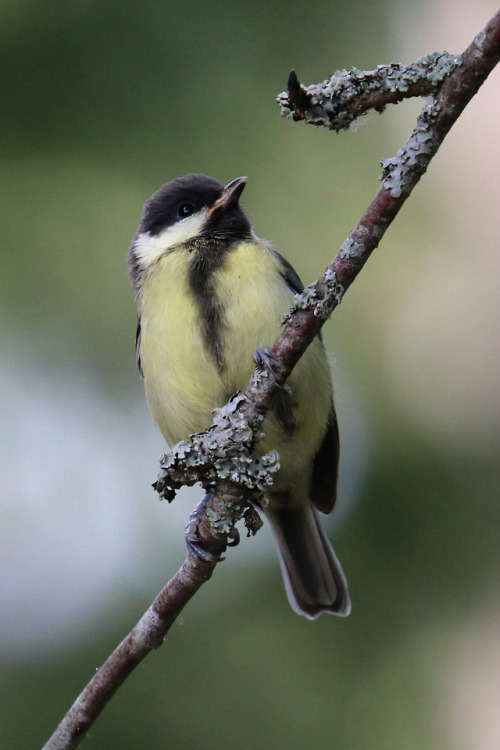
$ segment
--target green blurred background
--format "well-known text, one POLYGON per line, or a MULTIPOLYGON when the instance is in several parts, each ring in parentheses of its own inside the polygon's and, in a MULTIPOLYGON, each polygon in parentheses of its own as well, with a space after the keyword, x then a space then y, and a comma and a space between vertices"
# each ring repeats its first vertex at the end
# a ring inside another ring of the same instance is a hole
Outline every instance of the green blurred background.
MULTIPOLYGON (((200 493, 189 490, 171 506, 158 502, 151 488, 164 442, 149 418, 134 359, 135 306, 124 259, 145 199, 168 179, 192 171, 206 172, 225 182, 245 173, 250 178, 243 199, 257 230, 287 255, 307 284, 318 276, 378 188, 379 158, 393 154, 409 134, 420 103, 405 103, 339 136, 283 120, 274 101, 293 66, 304 83, 318 82, 338 68, 412 59, 437 49, 460 53, 497 8, 493 1, 277 2, 128 0, 0 1, 1 108, 0 404, 2 417, 0 492, 0 747, 25 750, 41 746, 94 671, 135 622, 184 557, 183 526, 200 493)), ((268 529, 234 549, 170 632, 166 643, 131 676, 97 722, 83 746, 91 748, 273 748, 491 750, 500 746, 500 543, 498 500, 500 469, 499 237, 500 233, 500 74, 497 69, 464 114, 394 226, 324 331, 326 345, 335 355, 335 376, 343 445, 340 507, 328 527, 350 582, 354 611, 347 621, 325 617, 312 624, 289 610, 268 529)))

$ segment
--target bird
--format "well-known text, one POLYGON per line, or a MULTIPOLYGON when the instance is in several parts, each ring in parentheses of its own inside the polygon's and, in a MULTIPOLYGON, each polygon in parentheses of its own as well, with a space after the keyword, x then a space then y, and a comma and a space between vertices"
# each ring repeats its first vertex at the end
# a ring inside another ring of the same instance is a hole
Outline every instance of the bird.
MULTIPOLYGON (((269 364, 269 349, 278 337, 283 318, 304 286, 291 264, 266 241, 258 238, 239 200, 248 180, 242 176, 226 184, 204 174, 190 174, 168 181, 145 202, 140 222, 128 251, 129 277, 136 294, 138 313, 136 353, 150 411, 170 447, 209 427, 214 409, 221 407, 250 379, 254 366, 252 357, 256 351, 269 364)), ((324 613, 345 617, 350 613, 351 603, 344 571, 320 522, 319 513, 330 514, 336 502, 339 453, 339 433, 334 404, 330 364, 320 336, 316 336, 289 376, 286 388, 280 389, 263 423, 263 436, 254 448, 260 456, 273 449, 278 451, 280 465, 260 507, 268 521, 277 544, 286 593, 292 610, 312 621, 324 613)))

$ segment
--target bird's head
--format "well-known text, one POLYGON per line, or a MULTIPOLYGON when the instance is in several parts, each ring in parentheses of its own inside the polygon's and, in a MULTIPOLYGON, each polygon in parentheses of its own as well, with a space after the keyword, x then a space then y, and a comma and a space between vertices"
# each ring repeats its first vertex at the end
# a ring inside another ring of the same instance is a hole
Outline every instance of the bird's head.
POLYGON ((251 235, 251 224, 239 204, 239 199, 246 183, 247 177, 239 177, 225 186, 215 179, 201 174, 191 174, 173 180, 163 186, 146 202, 138 229, 132 241, 128 256, 131 279, 135 289, 139 288, 142 276, 165 254, 182 247, 192 251, 204 240, 211 239, 225 246, 243 240, 251 235))

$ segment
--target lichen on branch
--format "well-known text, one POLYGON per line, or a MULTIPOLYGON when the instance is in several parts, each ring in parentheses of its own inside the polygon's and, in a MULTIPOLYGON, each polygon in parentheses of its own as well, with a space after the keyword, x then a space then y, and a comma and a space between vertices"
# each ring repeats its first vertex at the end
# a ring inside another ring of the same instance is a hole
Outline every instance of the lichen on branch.
POLYGON ((229 480, 260 494, 272 483, 273 475, 279 468, 279 454, 274 450, 261 456, 251 455, 255 442, 263 435, 261 427, 264 417, 255 410, 252 404, 244 394, 238 393, 223 408, 215 409, 211 427, 204 432, 191 435, 189 441, 182 441, 161 457, 159 475, 153 486, 162 498, 172 502, 178 489, 185 484, 191 486, 198 482, 208 491, 218 479, 229 480))
POLYGON ((288 90, 279 94, 277 100, 281 107, 283 116, 297 121, 302 120, 309 124, 326 127, 337 132, 348 129, 354 120, 371 110, 382 112, 387 104, 396 103, 406 98, 418 96, 427 96, 436 92, 443 81, 461 62, 461 55, 434 52, 411 64, 394 63, 382 65, 371 71, 363 71, 355 67, 337 71, 321 83, 304 86, 299 82, 295 71, 291 71, 288 82, 288 90))

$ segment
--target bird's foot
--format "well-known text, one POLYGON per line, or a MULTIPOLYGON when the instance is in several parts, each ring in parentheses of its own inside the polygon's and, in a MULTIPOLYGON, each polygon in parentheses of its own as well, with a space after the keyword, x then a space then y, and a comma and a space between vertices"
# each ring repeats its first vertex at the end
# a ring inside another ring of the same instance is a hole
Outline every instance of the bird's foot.
POLYGON ((206 511, 208 503, 213 498, 213 493, 207 493, 193 511, 190 515, 188 523, 185 530, 185 539, 188 550, 190 556, 209 562, 217 562, 224 558, 215 555, 209 551, 204 549, 202 545, 203 541, 198 533, 198 526, 200 522, 206 518, 206 511))
POLYGON ((280 382, 276 373, 276 364, 277 360, 270 347, 266 346, 257 350, 253 355, 253 360, 256 366, 261 370, 266 372, 278 389, 275 399, 274 405, 276 413, 281 424, 287 432, 292 433, 295 429, 296 425, 291 403, 291 390, 289 386, 280 382))
MULTIPOLYGON (((216 555, 203 547, 203 541, 198 532, 198 526, 201 521, 207 518, 206 510, 209 502, 213 498, 213 493, 208 492, 190 515, 188 523, 185 530, 185 539, 189 555, 207 562, 219 562, 226 559, 220 555, 216 555)), ((237 528, 233 527, 227 534, 228 539, 227 546, 233 547, 238 545, 240 541, 240 535, 237 528)))
POLYGON ((284 392, 290 395, 291 391, 288 385, 281 383, 276 373, 277 365, 277 358, 272 352, 271 347, 267 346, 263 346, 255 351, 252 356, 254 364, 261 370, 266 372, 280 390, 286 391, 284 392))

